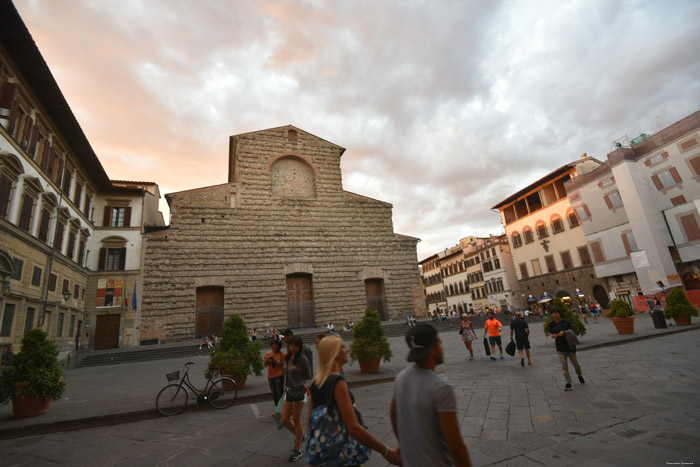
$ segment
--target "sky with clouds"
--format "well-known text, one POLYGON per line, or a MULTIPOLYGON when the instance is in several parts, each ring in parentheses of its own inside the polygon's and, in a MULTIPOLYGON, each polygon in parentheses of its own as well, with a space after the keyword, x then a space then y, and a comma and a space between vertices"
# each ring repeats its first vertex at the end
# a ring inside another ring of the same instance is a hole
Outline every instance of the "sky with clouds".
POLYGON ((659 130, 700 109, 700 2, 695 0, 624 0, 404 1, 103 0, 13 0, 110 178, 157 182, 163 194, 226 182, 229 135, 291 124, 348 149, 342 159, 344 189, 392 203, 395 232, 419 237, 418 260, 455 244, 461 237, 503 233, 500 218, 490 207, 553 170, 586 154, 604 160, 615 139, 659 130))

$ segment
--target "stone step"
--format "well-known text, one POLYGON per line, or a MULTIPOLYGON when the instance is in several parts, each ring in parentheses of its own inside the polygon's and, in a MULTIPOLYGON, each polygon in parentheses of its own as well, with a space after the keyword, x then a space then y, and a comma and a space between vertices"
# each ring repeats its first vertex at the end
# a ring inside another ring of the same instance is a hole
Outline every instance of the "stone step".
MULTIPOLYGON (((185 357, 189 355, 196 356, 210 353, 211 349, 205 349, 199 350, 198 344, 191 343, 157 345, 136 349, 113 351, 98 351, 88 354, 78 363, 77 367, 85 367, 126 363, 185 357)), ((431 323, 440 333, 458 332, 460 319, 455 316, 445 321, 435 321, 423 319, 418 322, 431 323)), ((383 326, 386 337, 399 337, 404 336, 408 329, 406 322, 385 322, 383 326)), ((313 345, 316 335, 325 331, 321 329, 307 329, 295 329, 295 335, 301 336, 307 345, 313 345)), ((487 317, 474 316, 471 320, 476 330, 483 329, 487 317)), ((352 340, 352 332, 342 332, 337 332, 346 342, 352 340)), ((507 315, 501 315, 496 317, 502 322, 506 329, 509 321, 507 315)), ((262 349, 266 350, 269 346, 270 339, 258 339, 262 344, 262 349)), ((542 321, 542 319, 530 317, 527 321, 542 321)))

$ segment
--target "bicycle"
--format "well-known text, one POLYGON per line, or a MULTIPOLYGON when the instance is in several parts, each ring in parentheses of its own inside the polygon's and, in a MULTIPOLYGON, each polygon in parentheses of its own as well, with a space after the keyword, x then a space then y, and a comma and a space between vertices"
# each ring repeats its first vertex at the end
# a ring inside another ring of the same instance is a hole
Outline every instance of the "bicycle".
POLYGON ((237 385, 232 378, 224 376, 212 381, 213 377, 220 376, 216 368, 208 380, 204 390, 200 390, 191 383, 188 374, 189 368, 195 362, 187 362, 183 368, 183 374, 180 378, 180 371, 167 373, 166 378, 171 383, 165 386, 158 394, 156 400, 156 407, 159 413, 165 416, 177 415, 183 411, 187 405, 190 398, 197 401, 200 405, 208 403, 215 409, 226 409, 235 402, 237 395, 237 385), (171 382, 180 380, 177 384, 171 382))

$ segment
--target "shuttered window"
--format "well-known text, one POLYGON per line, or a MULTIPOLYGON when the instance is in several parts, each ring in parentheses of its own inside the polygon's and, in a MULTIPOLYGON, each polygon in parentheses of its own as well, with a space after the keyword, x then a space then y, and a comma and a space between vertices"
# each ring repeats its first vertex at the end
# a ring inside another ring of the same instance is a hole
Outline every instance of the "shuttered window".
POLYGON ((65 229, 65 223, 58 221, 56 229, 54 239, 53 248, 58 251, 62 251, 63 238, 65 229))
POLYGON ((582 265, 591 265, 592 263, 590 255, 587 247, 586 246, 582 246, 577 248, 581 262, 582 265))
POLYGON ((529 277, 526 263, 520 263, 519 265, 521 276, 522 279, 526 279, 529 277))
POLYGON ((7 218, 12 190, 13 185, 12 180, 3 173, 0 177, 0 217, 7 218))
POLYGON ((700 227, 698 224, 697 218, 693 213, 679 217, 686 237, 688 241, 695 241, 700 240, 700 227))
POLYGON ((553 273, 557 271, 556 265, 555 263, 554 256, 552 255, 547 255, 546 257, 545 255, 545 260, 548 272, 553 273))
POLYGON ((682 182, 682 180, 676 168, 672 166, 672 168, 654 175, 652 176, 652 180, 657 189, 660 190, 676 185, 682 182))
POLYGON ((598 241, 599 242, 594 242, 590 244, 591 250, 592 250, 594 259, 596 263, 604 262, 605 261, 605 257, 603 251, 601 243, 598 241))
POLYGON ((560 253, 560 254, 564 270, 573 268, 573 264, 571 256, 569 250, 560 253))
POLYGON ((24 194, 22 202, 22 206, 20 216, 19 227, 23 230, 29 232, 31 226, 31 222, 34 203, 34 199, 28 194, 24 194))
POLYGON ((49 208, 43 208, 41 214, 39 230, 39 234, 38 238, 46 243, 48 241, 49 229, 50 216, 51 214, 49 208))

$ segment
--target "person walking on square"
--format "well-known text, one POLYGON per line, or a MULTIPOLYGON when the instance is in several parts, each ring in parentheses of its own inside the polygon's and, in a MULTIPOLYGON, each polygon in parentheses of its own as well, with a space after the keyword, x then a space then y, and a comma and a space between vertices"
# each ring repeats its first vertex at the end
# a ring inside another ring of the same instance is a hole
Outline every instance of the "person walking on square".
POLYGON ((415 364, 400 371, 394 382, 390 416, 394 433, 399 442, 402 466, 409 467, 471 466, 469 453, 460 432, 455 392, 453 386, 446 380, 435 373, 436 366, 444 362, 444 354, 442 344, 436 329, 431 324, 420 323, 406 332, 406 341, 410 349, 407 360, 415 364))
MULTIPOLYGON (((362 425, 362 421, 358 417, 358 412, 355 408, 355 399, 347 384, 343 375, 343 365, 348 362, 348 351, 341 337, 336 334, 327 334, 317 340, 318 358, 318 369, 309 389, 310 396, 308 425, 311 426, 312 410, 330 400, 332 406, 336 407, 339 414, 346 427, 349 434, 363 445, 383 455, 384 458, 392 464, 399 465, 401 460, 398 449, 392 449, 376 438, 362 425)), ((325 448, 324 443, 317 443, 312 435, 307 443, 307 456, 320 452, 325 448)), ((356 449, 356 445, 348 444, 350 451, 356 449)), ((346 451, 344 455, 350 455, 355 453, 346 451)))
POLYGON ((276 408, 279 401, 284 396, 284 383, 283 368, 285 360, 285 353, 280 351, 281 349, 281 343, 277 340, 273 340, 270 342, 271 350, 267 352, 264 358, 264 364, 268 369, 268 381, 271 391, 274 403, 276 408))
POLYGON ((476 340, 476 335, 474 327, 467 314, 462 314, 462 320, 460 324, 460 332, 463 341, 470 355, 469 360, 473 360, 473 356, 472 341, 476 340))
POLYGON ((307 358, 303 353, 304 346, 303 339, 297 335, 293 340, 289 347, 289 352, 285 358, 284 368, 285 390, 284 400, 282 410, 281 423, 286 427, 295 435, 295 443, 292 453, 289 458, 289 462, 294 462, 301 458, 302 454, 301 449, 301 444, 303 440, 303 428, 301 419, 305 398, 306 391, 305 380, 312 378, 311 366, 307 358))
POLYGON ((521 366, 524 366, 523 349, 525 351, 528 361, 528 365, 532 365, 530 353, 529 332, 530 334, 529 326, 524 318, 522 312, 516 310, 514 317, 510 325, 510 340, 512 341, 515 335, 515 342, 519 353, 521 366))
POLYGON ((561 364, 566 383, 565 391, 572 391, 573 387, 568 365, 568 360, 570 360, 576 372, 578 379, 581 384, 585 384, 581 368, 577 360, 576 349, 575 345, 569 343, 569 338, 567 338, 567 331, 573 334, 572 326, 567 320, 563 319, 561 311, 557 308, 553 308, 552 313, 553 321, 549 324, 548 332, 551 337, 555 339, 556 350, 558 354, 561 364))
POLYGON ((500 332, 502 328, 502 324, 494 317, 494 313, 489 310, 488 317, 485 324, 484 338, 486 338, 487 332, 489 336, 488 339, 491 346, 491 354, 490 358, 493 360, 496 360, 495 351, 495 346, 498 345, 499 350, 501 359, 504 359, 501 337, 500 332))

